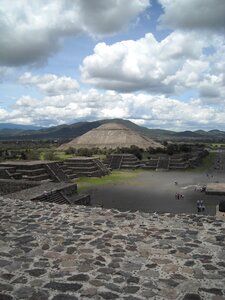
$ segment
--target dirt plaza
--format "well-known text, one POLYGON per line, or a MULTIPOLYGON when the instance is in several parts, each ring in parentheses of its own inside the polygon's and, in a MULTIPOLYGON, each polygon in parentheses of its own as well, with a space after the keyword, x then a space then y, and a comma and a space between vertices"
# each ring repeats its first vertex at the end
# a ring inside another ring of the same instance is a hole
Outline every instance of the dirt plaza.
POLYGON ((216 206, 225 196, 219 195, 208 195, 201 191, 201 188, 209 183, 225 182, 225 174, 216 170, 212 172, 207 173, 205 172, 197 173, 193 171, 184 172, 180 171, 158 172, 152 171, 144 171, 136 178, 132 179, 127 182, 119 183, 108 185, 99 186, 89 190, 91 197, 93 206, 97 205, 101 205, 105 208, 114 208, 123 211, 137 211, 165 213, 165 212, 178 213, 197 213, 197 200, 203 200, 206 207, 205 214, 209 214, 214 215, 216 210, 216 206), (184 197, 177 199, 176 194, 178 193, 184 197))

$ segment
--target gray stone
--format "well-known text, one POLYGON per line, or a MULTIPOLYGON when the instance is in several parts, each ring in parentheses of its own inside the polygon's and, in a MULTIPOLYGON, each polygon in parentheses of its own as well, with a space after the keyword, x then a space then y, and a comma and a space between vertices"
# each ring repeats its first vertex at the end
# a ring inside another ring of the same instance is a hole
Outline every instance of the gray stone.
MULTIPOLYGON (((54 300, 78 300, 78 299, 77 297, 66 294, 59 294, 55 296, 51 299, 54 300)), ((41 299, 36 299, 38 300, 43 299, 39 298, 41 299)))
POLYGON ((130 286, 125 286, 123 289, 123 291, 124 293, 133 294, 137 292, 140 288, 141 287, 137 286, 129 285, 130 286))
POLYGON ((204 264, 203 267, 207 270, 217 270, 217 267, 213 266, 215 265, 208 264, 204 264))
POLYGON ((103 274, 100 274, 95 278, 98 279, 106 281, 110 281, 111 280, 111 276, 103 274))
POLYGON ((142 296, 148 299, 154 297, 156 294, 150 289, 146 289, 142 291, 141 294, 142 296))
POLYGON ((142 277, 142 276, 144 277, 155 278, 159 277, 159 273, 158 271, 150 270, 141 270, 143 271, 139 271, 138 274, 138 275, 142 277))
POLYGON ((127 279, 127 283, 137 283, 135 284, 139 283, 139 280, 141 280, 137 277, 132 276, 127 279))
POLYGON ((7 284, 0 283, 0 291, 12 291, 13 289, 13 287, 11 285, 7 284))
POLYGON ((33 293, 29 299, 30 300, 41 300, 39 299, 44 300, 48 300, 49 294, 48 292, 43 290, 39 290, 39 291, 36 292, 36 291, 33 293))
POLYGON ((34 237, 30 235, 25 235, 18 237, 14 240, 17 242, 21 244, 30 243, 28 242, 34 241, 34 237))
POLYGON ((0 299, 3 300, 13 300, 13 296, 12 298, 11 296, 6 294, 0 293, 0 299))
POLYGON ((15 292, 16 297, 19 299, 29 299, 32 294, 36 292, 35 291, 34 288, 27 286, 21 286, 23 287, 19 287, 15 292))
POLYGON ((185 295, 183 299, 184 300, 201 300, 201 297, 197 294, 193 294, 189 293, 185 295))
POLYGON ((10 281, 15 275, 13 274, 7 273, 3 273, 1 276, 2 279, 10 281))
POLYGON ((166 284, 166 285, 171 287, 175 287, 179 285, 180 284, 172 279, 160 279, 159 281, 166 284))
POLYGON ((58 290, 62 292, 72 291, 74 292, 80 289, 83 286, 80 284, 74 283, 72 284, 68 283, 54 282, 50 282, 48 283, 43 287, 46 288, 56 290, 58 290))
POLYGON ((21 276, 17 278, 14 278, 16 279, 12 281, 12 284, 16 284, 20 283, 23 284, 27 283, 28 280, 27 279, 25 276, 21 276))
POLYGON ((0 268, 5 267, 7 265, 11 264, 11 262, 9 261, 0 259, 0 268))
POLYGON ((101 282, 103 281, 96 279, 92 279, 94 280, 90 280, 89 282, 91 285, 98 286, 104 286, 104 282, 101 282))
POLYGON ((110 290, 118 292, 121 292, 121 288, 115 284, 113 283, 108 283, 104 285, 106 286, 105 287, 110 290))
POLYGON ((191 260, 189 261, 187 261, 183 264, 186 266, 191 266, 195 265, 195 261, 191 260))
POLYGON ((26 270, 27 273, 29 273, 29 275, 35 277, 39 277, 47 272, 46 271, 45 269, 37 269, 39 268, 35 269, 26 270))
POLYGON ((99 268, 97 271, 101 273, 108 274, 114 274, 115 272, 116 271, 112 268, 99 268))
POLYGON ((68 247, 66 252, 68 253, 66 254, 73 254, 76 250, 76 248, 74 247, 68 247))
POLYGON ((118 299, 120 296, 114 293, 108 292, 100 292, 99 294, 102 298, 107 300, 110 299, 118 299))
POLYGON ((71 276, 66 279, 69 281, 87 281, 89 280, 89 276, 86 274, 78 274, 71 276))
POLYGON ((125 281, 125 278, 123 277, 117 277, 113 278, 113 281, 116 283, 121 283, 125 281))
POLYGON ((46 243, 42 245, 42 250, 48 250, 50 248, 49 244, 46 243))
POLYGON ((200 288, 200 292, 201 291, 208 293, 222 296, 223 294, 222 290, 217 288, 200 288))
POLYGON ((89 298, 91 298, 97 294, 97 289, 95 288, 85 288, 85 290, 81 291, 81 296, 85 296, 89 298))

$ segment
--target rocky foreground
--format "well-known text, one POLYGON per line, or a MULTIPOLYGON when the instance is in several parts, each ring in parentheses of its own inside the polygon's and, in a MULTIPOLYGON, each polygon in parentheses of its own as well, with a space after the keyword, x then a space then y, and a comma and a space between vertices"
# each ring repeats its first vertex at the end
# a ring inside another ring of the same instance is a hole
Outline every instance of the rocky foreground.
POLYGON ((123 213, 113 210, 106 210, 99 208, 62 206, 53 204, 25 202, 1 198, 0 233, 0 300, 22 299, 39 300, 112 299, 176 299, 195 300, 199 299, 216 300, 225 299, 225 222, 210 216, 184 215, 133 213, 123 213))

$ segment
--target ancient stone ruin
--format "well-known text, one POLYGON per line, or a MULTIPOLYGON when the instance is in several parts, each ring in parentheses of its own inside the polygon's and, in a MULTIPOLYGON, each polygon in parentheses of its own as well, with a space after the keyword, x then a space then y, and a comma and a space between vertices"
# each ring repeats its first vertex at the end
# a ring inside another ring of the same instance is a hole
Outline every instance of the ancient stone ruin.
POLYGON ((78 177, 84 177, 82 176, 91 177, 101 177, 107 175, 109 175, 110 171, 109 170, 99 159, 91 157, 76 157, 74 158, 68 159, 63 162, 60 167, 67 176, 70 176, 70 174, 74 174, 78 177))
POLYGON ((140 167, 141 165, 141 161, 137 159, 137 158, 135 155, 131 154, 111 154, 106 158, 105 163, 107 166, 109 168, 113 170, 116 169, 135 169, 140 167))
POLYGON ((194 167, 198 166, 201 162, 202 156, 203 158, 205 154, 204 150, 202 151, 193 152, 186 154, 179 154, 170 156, 166 154, 161 154, 151 155, 150 159, 148 160, 143 161, 144 166, 142 166, 146 169, 155 169, 156 171, 165 170, 178 170, 185 169, 190 167, 194 167))

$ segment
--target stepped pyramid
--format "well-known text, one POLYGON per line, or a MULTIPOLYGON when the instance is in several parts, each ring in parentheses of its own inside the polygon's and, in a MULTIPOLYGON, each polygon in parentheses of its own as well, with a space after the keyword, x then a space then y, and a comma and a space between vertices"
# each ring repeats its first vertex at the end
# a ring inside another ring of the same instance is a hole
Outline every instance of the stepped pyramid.
POLYGON ((79 148, 96 148, 94 147, 112 149, 119 147, 129 147, 132 145, 134 145, 144 149, 150 148, 154 148, 163 147, 162 145, 145 136, 143 136, 137 132, 129 128, 124 125, 116 123, 107 123, 89 131, 81 136, 74 139, 68 143, 64 144, 59 147, 59 150, 65 150, 70 147, 78 149, 79 148))

